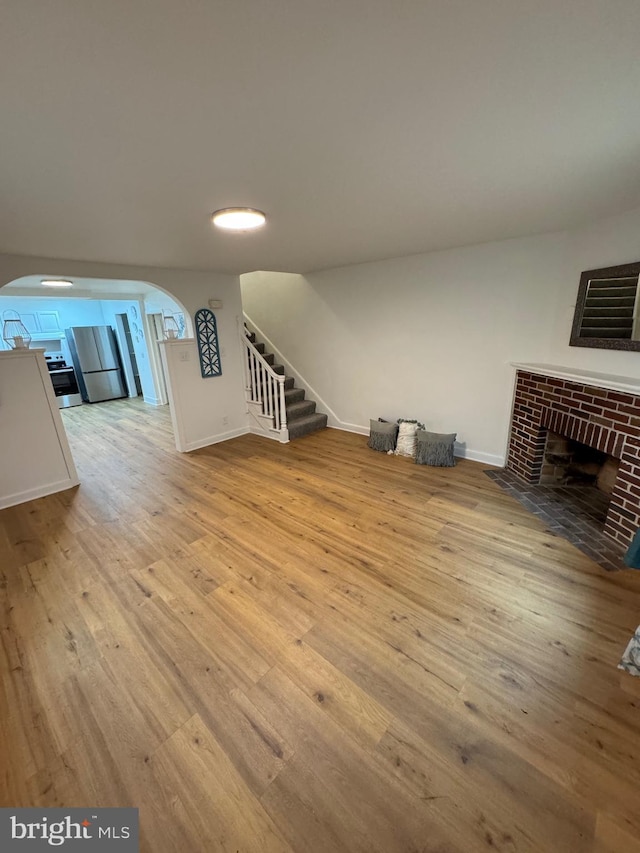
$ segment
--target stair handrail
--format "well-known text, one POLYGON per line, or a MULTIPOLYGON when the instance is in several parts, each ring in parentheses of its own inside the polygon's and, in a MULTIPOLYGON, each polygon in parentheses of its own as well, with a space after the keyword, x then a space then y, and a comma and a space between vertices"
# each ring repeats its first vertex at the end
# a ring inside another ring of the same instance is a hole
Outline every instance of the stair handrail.
POLYGON ((272 418, 275 429, 279 431, 287 428, 287 421, 285 401, 285 376, 276 372, 257 349, 250 339, 251 333, 244 325, 244 333, 243 340, 248 357, 245 361, 245 389, 250 393, 252 402, 261 404, 263 415, 272 418))

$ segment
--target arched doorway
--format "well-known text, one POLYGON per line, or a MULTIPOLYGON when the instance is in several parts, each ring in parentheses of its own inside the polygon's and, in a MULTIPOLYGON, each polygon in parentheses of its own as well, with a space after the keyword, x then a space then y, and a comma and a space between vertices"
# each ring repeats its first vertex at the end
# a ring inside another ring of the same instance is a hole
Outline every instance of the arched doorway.
MULTIPOLYGON (((13 280, 0 289, 0 321, 6 312, 16 311, 32 336, 32 348, 43 348, 49 367, 52 363, 70 367, 71 371, 50 372, 59 406, 65 415, 65 406, 83 406, 88 400, 81 393, 58 395, 60 388, 55 383, 70 373, 75 376, 79 370, 70 348, 68 330, 74 328, 86 330, 92 328, 107 330, 114 340, 123 386, 112 395, 125 405, 128 398, 145 408, 167 406, 168 399, 158 341, 162 339, 164 318, 171 315, 182 337, 190 334, 191 322, 187 312, 180 302, 161 288, 149 282, 132 280, 71 277, 72 287, 48 288, 41 284, 46 275, 27 275, 13 280)), ((102 406, 101 417, 109 417, 107 407, 116 400, 100 399, 96 406, 102 406)), ((67 434, 71 434, 68 418, 73 410, 69 409, 63 421, 67 434)), ((72 452, 75 444, 70 440, 72 452)), ((0 338, 0 348, 5 346, 0 338)), ((163 417, 169 423, 167 414, 163 417)))
MULTIPOLYGON (((44 275, 29 275, 14 280, 0 289, 0 318, 7 312, 18 312, 32 337, 32 346, 43 348, 47 357, 70 364, 73 358, 68 342, 67 329, 75 327, 107 327, 112 329, 123 371, 123 381, 128 397, 142 396, 145 402, 154 405, 165 405, 168 401, 157 341, 161 340, 165 318, 170 316, 184 337, 190 320, 183 306, 173 297, 154 284, 142 281, 74 277, 69 279, 73 286, 61 288, 43 286, 44 275)), ((63 277, 56 276, 55 282, 63 277)))

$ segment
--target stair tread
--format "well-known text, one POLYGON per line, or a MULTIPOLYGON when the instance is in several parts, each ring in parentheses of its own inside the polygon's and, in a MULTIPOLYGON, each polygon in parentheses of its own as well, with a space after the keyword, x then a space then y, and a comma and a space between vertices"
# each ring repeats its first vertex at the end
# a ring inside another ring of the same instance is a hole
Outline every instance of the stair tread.
POLYGON ((302 401, 305 399, 305 390, 303 389, 292 387, 287 389, 285 383, 285 403, 287 404, 302 401))
POLYGON ((291 403, 285 402, 288 422, 299 419, 308 415, 315 413, 316 404, 315 401, 305 399, 297 401, 291 403))
POLYGON ((297 424, 309 423, 328 418, 326 414, 320 413, 315 412, 315 413, 304 416, 295 420, 297 424))
POLYGON ((296 439, 315 431, 326 428, 328 418, 327 414, 315 413, 294 420, 293 422, 287 424, 289 432, 289 436, 290 440, 296 439))

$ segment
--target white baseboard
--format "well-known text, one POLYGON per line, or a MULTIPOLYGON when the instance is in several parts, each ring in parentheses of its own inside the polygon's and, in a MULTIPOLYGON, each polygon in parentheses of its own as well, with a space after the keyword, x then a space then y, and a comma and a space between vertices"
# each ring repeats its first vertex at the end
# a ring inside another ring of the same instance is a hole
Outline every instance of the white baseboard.
MULTIPOLYGON (((506 458, 496 454, 491 454, 464 447, 456 444, 454 448, 454 456, 467 459, 472 461, 476 461, 498 467, 504 467, 506 458)), ((360 425, 344 423, 340 425, 328 424, 328 428, 369 436, 369 428, 360 425)))
POLYGON ((4 509, 37 499, 78 486, 80 482, 78 479, 68 479, 41 486, 3 497, 0 497, 0 509, 4 509))
POLYGON ((458 457, 487 464, 498 467, 504 467, 506 461, 505 457, 495 454, 491 454, 466 448, 462 449, 455 448, 454 455, 458 457))
POLYGON ((218 443, 243 435, 248 434, 250 431, 249 427, 243 427, 226 432, 195 441, 186 443, 186 444, 182 452, 188 452, 218 443))
POLYGON ((369 435, 369 428, 354 424, 339 422, 335 423, 328 423, 326 427, 333 429, 363 435, 369 435))
POLYGON ((257 426, 252 426, 248 429, 251 434, 260 436, 266 438, 270 440, 274 440, 280 443, 288 443, 289 441, 288 435, 284 439, 281 434, 274 430, 269 432, 265 431, 261 429, 257 426))
POLYGON ((143 399, 144 402, 150 405, 156 406, 167 405, 164 403, 158 398, 145 395, 144 394, 143 399))

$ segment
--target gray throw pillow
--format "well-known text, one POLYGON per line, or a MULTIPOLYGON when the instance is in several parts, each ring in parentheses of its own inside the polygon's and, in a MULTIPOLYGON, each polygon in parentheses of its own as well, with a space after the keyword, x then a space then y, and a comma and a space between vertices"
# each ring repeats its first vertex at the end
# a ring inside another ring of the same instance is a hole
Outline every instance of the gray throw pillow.
POLYGON ((434 433, 424 430, 418 430, 417 433, 416 453, 415 460, 417 464, 423 464, 440 467, 451 467, 455 466, 454 452, 454 444, 457 434, 442 434, 434 433))
POLYGON ((394 423, 389 423, 385 421, 372 419, 370 422, 370 433, 368 445, 371 449, 382 452, 388 452, 395 450, 398 431, 398 425, 394 423))

